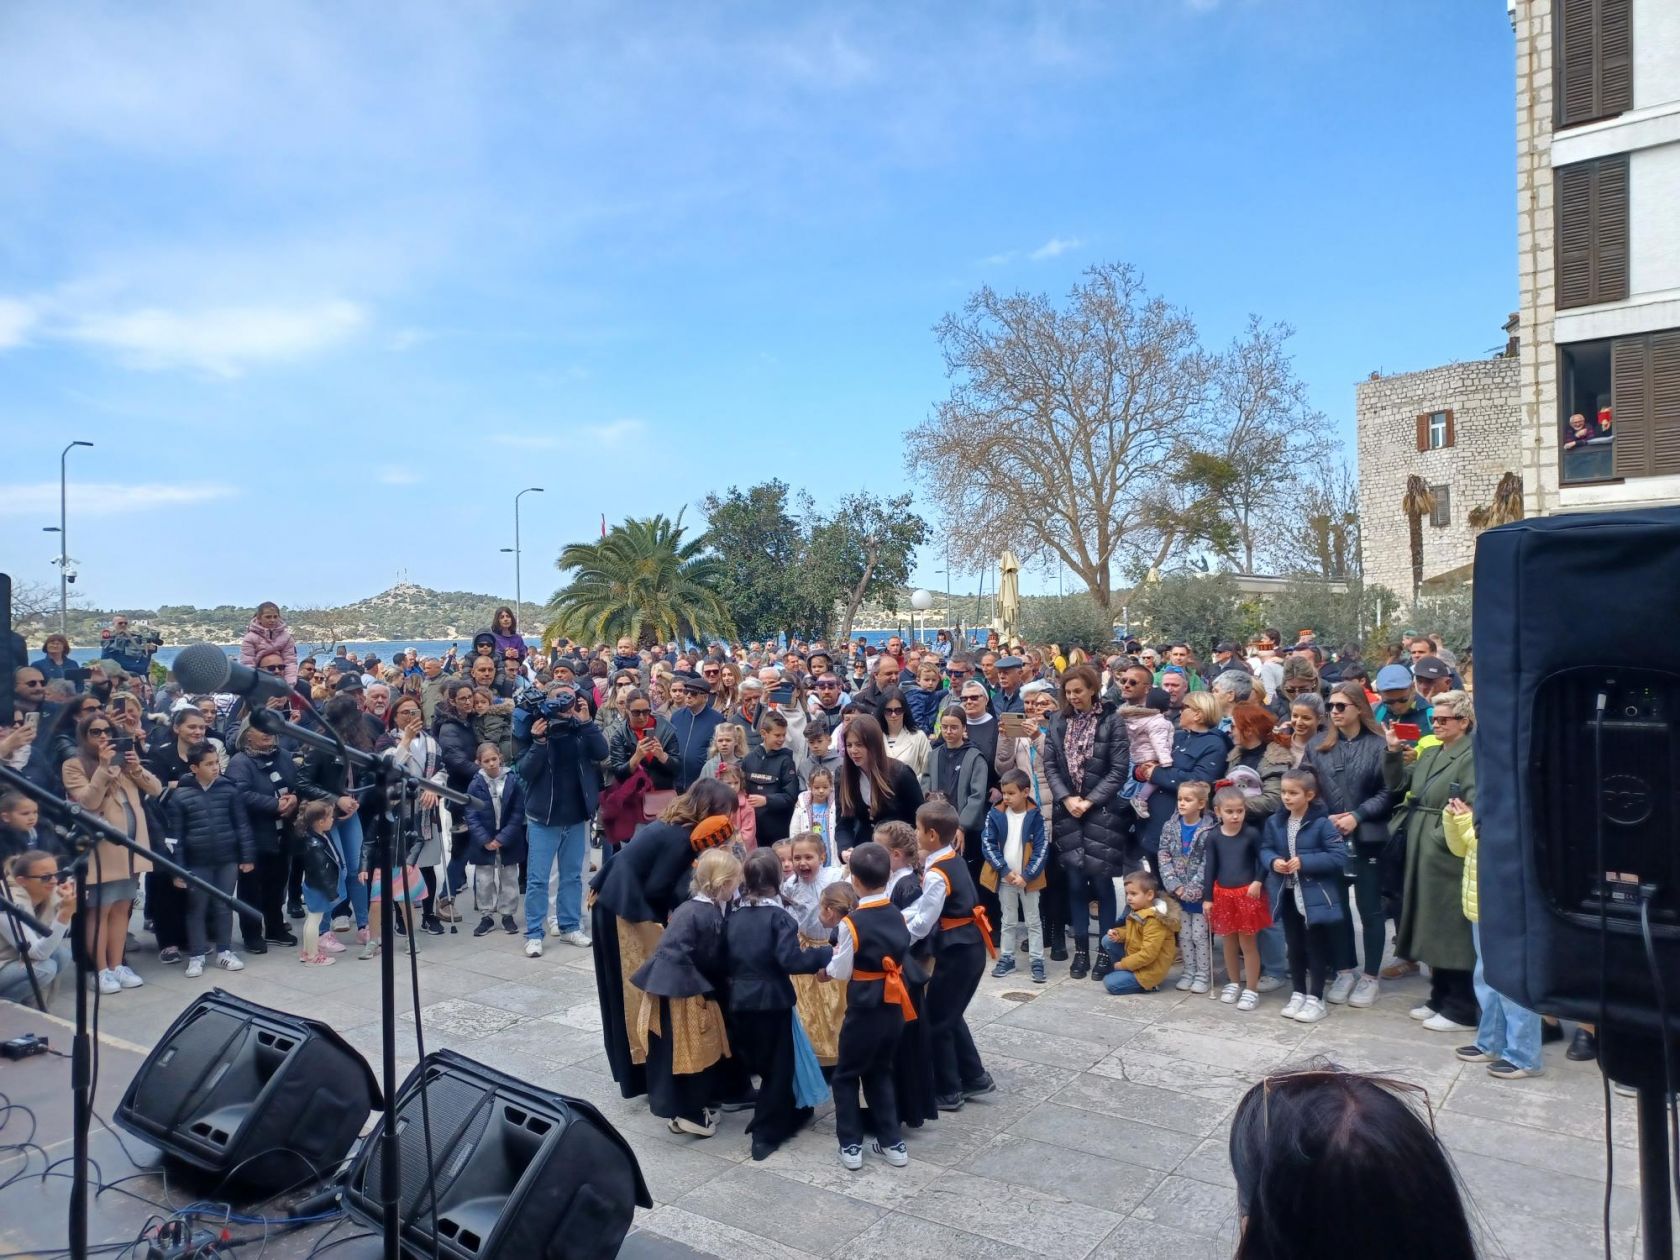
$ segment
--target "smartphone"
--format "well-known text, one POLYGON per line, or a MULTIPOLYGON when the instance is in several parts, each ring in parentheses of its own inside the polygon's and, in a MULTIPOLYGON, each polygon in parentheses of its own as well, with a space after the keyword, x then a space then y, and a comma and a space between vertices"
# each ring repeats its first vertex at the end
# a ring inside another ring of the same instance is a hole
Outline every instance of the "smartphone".
POLYGON ((794 691, 792 687, 779 687, 770 691, 769 698, 772 702, 783 705, 793 704, 794 696, 794 691))
POLYGON ((632 728, 639 736, 653 729, 656 724, 656 719, 650 714, 643 718, 632 719, 632 728))
POLYGON ((24 718, 24 726, 31 729, 37 729, 39 724, 39 711, 27 713, 24 718))
POLYGON ((999 732, 1008 738, 1022 738, 1029 734, 1030 728, 1024 715, 1012 713, 1006 713, 999 718, 999 732))
POLYGON ((1397 738, 1405 742, 1416 743, 1421 737, 1421 727, 1415 723, 1401 723, 1397 722, 1392 725, 1397 738))
POLYGON ((135 742, 132 736, 126 735, 119 735, 113 741, 113 746, 117 757, 121 758, 135 750, 135 742))

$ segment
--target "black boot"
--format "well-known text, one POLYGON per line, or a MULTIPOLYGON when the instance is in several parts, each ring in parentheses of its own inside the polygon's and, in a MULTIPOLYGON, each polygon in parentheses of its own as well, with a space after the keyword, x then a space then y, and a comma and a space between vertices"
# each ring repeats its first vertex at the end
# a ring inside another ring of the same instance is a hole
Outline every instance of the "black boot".
POLYGON ((1571 1043, 1566 1052, 1566 1058, 1572 1061, 1582 1062, 1596 1060, 1598 1056, 1598 1048, 1595 1034, 1583 1028, 1578 1027, 1571 1043))
POLYGON ((1069 972, 1070 978, 1077 980, 1085 978, 1090 972, 1090 961, 1086 949, 1081 945, 1075 949, 1069 972))
POLYGON ((1091 971, 1091 979, 1099 983, 1103 982, 1108 973, 1113 970, 1113 962, 1105 944, 1101 944, 1097 949, 1091 971))

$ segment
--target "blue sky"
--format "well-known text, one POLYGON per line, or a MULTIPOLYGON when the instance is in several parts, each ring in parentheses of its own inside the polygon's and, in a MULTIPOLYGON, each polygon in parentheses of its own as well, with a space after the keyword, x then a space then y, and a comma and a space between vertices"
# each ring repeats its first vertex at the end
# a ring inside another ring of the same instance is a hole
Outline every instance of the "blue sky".
MULTIPOLYGON (((525 598, 547 597, 558 547, 624 515, 674 511, 715 489, 779 476, 825 500, 860 487, 891 493, 910 484, 901 437, 946 391, 931 325, 982 284, 1063 293, 1093 261, 1129 260, 1220 345, 1254 312, 1294 324, 1298 371, 1351 444, 1356 380, 1490 352, 1515 301, 1512 34, 1498 0, 1109 0, 1105 3, 520 3, 64 5, 24 0, 0 16, 0 564, 26 580, 55 581, 58 450, 73 436, 97 443, 71 455, 71 552, 90 603, 340 602, 407 578, 440 588, 511 592, 512 494, 526 484, 546 487, 523 500, 525 598)), ((929 548, 918 576, 933 585, 943 561, 929 548)), ((1024 589, 1056 588, 1053 572, 1025 575, 1024 589)))

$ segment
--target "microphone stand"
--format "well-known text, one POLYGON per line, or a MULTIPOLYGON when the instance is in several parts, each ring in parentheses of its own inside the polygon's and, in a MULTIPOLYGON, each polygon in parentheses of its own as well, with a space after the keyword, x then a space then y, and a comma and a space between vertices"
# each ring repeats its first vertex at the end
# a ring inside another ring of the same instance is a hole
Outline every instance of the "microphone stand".
POLYGON ((243 917, 261 921, 261 912, 209 883, 175 861, 171 855, 141 847, 123 831, 75 803, 56 796, 4 765, 0 765, 0 786, 20 792, 36 802, 43 816, 53 821, 72 846, 77 899, 72 924, 76 970, 75 1030, 72 1042, 71 1065, 73 1113, 72 1183, 68 1216, 68 1249, 73 1260, 83 1260, 87 1257, 89 1138, 92 1116, 92 1046, 89 1031, 88 990, 93 968, 86 930, 87 865, 100 841, 112 843, 151 862, 156 868, 226 904, 243 917))
POLYGON ((397 765, 392 758, 348 747, 335 732, 314 730, 286 720, 278 709, 254 708, 250 715, 252 724, 261 730, 341 757, 347 764, 368 771, 380 792, 382 805, 375 828, 374 853, 381 885, 381 932, 380 971, 382 1051, 382 1085, 387 1113, 381 1128, 381 1179, 383 1260, 401 1260, 401 1182, 398 1137, 391 1113, 397 1094, 396 1071, 396 1014, 393 945, 395 938, 395 811, 401 795, 398 785, 429 791, 464 808, 470 802, 466 794, 433 783, 397 765))

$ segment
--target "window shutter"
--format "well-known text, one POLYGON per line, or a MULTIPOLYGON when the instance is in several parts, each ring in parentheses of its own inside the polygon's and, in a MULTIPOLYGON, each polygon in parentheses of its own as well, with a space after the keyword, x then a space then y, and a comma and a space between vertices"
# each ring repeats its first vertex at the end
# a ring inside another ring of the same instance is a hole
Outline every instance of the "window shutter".
POLYGON ((1449 448, 1455 446, 1455 430, 1454 413, 1453 409, 1446 409, 1445 414, 1445 432, 1443 446, 1449 448))
POLYGON ((1555 176, 1555 222, 1556 258, 1555 303, 1558 310, 1590 304, 1593 300, 1592 267, 1592 206, 1593 174, 1590 162, 1557 169, 1555 176))
POLYGON ((1680 475, 1680 330, 1651 335, 1648 340, 1649 393, 1648 402, 1651 453, 1650 470, 1652 475, 1680 475))
POLYGON ((1429 451, 1429 413, 1420 413, 1416 419, 1416 445, 1419 452, 1429 451))
POLYGON ((1603 117, 1618 114, 1632 108, 1632 0, 1598 0, 1599 24, 1597 41, 1598 87, 1597 115, 1603 117))
POLYGON ((1598 160, 1594 165, 1592 246, 1594 280, 1592 302, 1624 301, 1628 294, 1629 221, 1629 190, 1628 157, 1622 155, 1598 160))
POLYGON ((1651 460, 1650 394, 1647 367, 1646 340, 1638 337, 1612 341, 1613 472, 1618 478, 1648 476, 1651 460))

